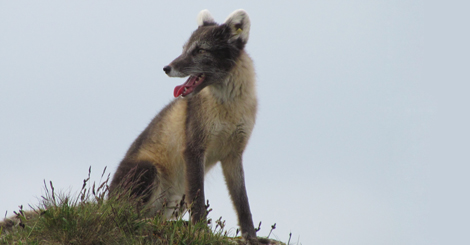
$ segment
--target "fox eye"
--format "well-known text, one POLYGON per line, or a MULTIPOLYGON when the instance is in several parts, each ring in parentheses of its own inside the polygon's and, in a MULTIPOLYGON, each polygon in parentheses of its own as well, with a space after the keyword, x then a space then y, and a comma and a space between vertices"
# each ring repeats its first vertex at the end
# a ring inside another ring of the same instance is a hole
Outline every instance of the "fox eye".
POLYGON ((208 52, 204 49, 199 48, 197 51, 200 55, 201 54, 208 52))

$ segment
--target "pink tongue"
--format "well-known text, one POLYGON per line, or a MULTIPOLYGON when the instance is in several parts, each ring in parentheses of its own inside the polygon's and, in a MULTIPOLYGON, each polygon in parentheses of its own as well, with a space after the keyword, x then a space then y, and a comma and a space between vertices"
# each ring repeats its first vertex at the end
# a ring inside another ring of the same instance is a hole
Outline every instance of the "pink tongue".
POLYGON ((183 93, 184 89, 185 86, 183 85, 179 85, 175 87, 174 92, 174 97, 177 97, 183 93))
POLYGON ((174 90, 174 97, 177 97, 183 94, 185 88, 191 88, 194 84, 194 83, 197 78, 196 76, 190 76, 184 84, 176 86, 174 90))

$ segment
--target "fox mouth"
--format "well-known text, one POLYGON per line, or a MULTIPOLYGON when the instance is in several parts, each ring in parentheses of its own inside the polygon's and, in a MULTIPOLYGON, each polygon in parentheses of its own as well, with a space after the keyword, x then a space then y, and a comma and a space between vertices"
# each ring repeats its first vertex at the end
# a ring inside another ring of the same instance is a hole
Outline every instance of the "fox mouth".
POLYGON ((197 75, 190 75, 190 76, 184 84, 176 86, 174 90, 174 97, 177 97, 181 95, 184 97, 193 92, 197 86, 198 86, 204 81, 205 77, 205 75, 203 74, 199 74, 197 75))

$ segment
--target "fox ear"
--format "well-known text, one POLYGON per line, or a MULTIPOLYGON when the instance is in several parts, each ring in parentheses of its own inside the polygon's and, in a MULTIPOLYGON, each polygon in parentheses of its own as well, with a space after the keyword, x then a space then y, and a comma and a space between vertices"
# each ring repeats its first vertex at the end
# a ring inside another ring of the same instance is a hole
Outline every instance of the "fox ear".
POLYGON ((250 27, 250 20, 248 15, 246 11, 242 9, 239 9, 230 14, 225 21, 225 24, 230 27, 232 36, 229 40, 234 41, 239 39, 244 43, 248 42, 250 27))
POLYGON ((200 11, 200 12, 197 17, 197 22, 198 26, 212 25, 216 23, 215 22, 212 16, 208 10, 207 9, 200 11))

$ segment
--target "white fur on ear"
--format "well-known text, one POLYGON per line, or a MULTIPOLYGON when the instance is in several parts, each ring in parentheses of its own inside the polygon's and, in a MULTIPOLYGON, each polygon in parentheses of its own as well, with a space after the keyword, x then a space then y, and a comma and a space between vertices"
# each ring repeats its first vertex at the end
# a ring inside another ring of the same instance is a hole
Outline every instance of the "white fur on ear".
POLYGON ((250 27, 250 20, 248 15, 246 11, 242 9, 239 9, 230 14, 225 21, 225 25, 226 24, 231 27, 232 31, 232 38, 234 39, 238 39, 238 38, 242 39, 242 41, 246 43, 248 39, 249 35, 250 27))
POLYGON ((197 17, 197 22, 198 26, 203 26, 204 24, 211 23, 215 23, 214 19, 210 13, 207 9, 201 11, 200 12, 197 17))

